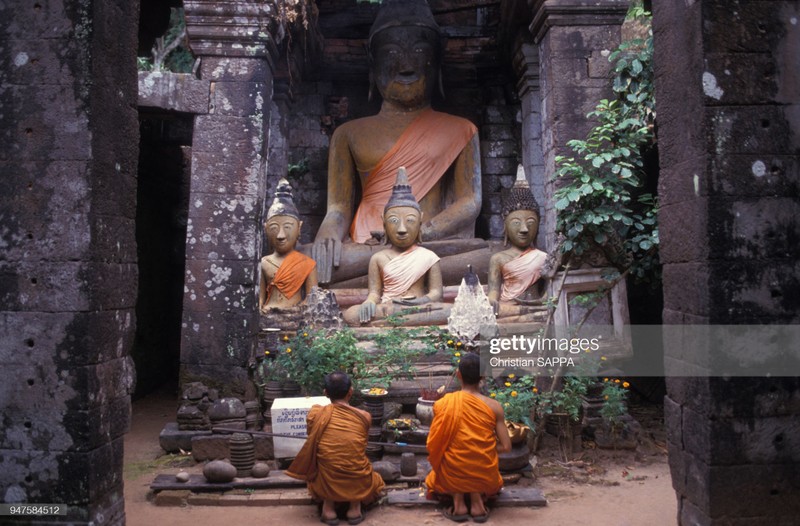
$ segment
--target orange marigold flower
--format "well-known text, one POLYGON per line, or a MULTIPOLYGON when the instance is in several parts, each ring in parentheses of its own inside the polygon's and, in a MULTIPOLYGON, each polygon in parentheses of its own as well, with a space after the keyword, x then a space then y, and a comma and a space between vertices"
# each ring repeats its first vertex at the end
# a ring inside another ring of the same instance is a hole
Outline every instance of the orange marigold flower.
POLYGON ((630 383, 626 381, 627 382, 623 382, 622 385, 624 388, 628 388, 630 387, 630 383))
POLYGON ((289 339, 288 335, 284 335, 283 337, 283 341, 288 341, 289 339))
POLYGON ((534 393, 538 393, 538 388, 534 387, 533 386, 532 392, 534 393))
POLYGON ((292 351, 292 349, 291 348, 287 348, 286 351, 286 353, 291 353, 292 351))
POLYGON ((460 357, 461 355, 461 353, 459 352, 455 352, 454 355, 456 357, 460 357))
POLYGON ((304 332, 303 335, 303 337, 308 337, 308 333, 306 332, 304 332))
POLYGON ((463 345, 461 341, 459 341, 456 343, 456 347, 461 347, 463 345))
POLYGON ((263 353, 266 355, 269 355, 270 353, 271 352, 267 350, 263 353))
POLYGON ((620 383, 620 380, 619 379, 615 379, 614 382, 618 384, 620 383))
POLYGON ((603 380, 603 382, 608 382, 609 380, 609 378, 605 377, 603 380))
POLYGON ((511 385, 511 383, 509 382, 505 382, 505 384, 504 384, 506 387, 510 387, 511 385))
POLYGON ((513 391, 509 394, 513 397, 516 397, 518 395, 517 391, 513 391))
POLYGON ((448 340, 447 343, 448 346, 452 346, 454 344, 453 340, 448 340))
POLYGON ((496 393, 492 392, 491 394, 490 392, 490 397, 493 398, 497 397, 496 396, 496 393))
POLYGON ((508 378, 512 379, 515 378, 515 374, 513 373, 512 373, 508 375, 508 378))

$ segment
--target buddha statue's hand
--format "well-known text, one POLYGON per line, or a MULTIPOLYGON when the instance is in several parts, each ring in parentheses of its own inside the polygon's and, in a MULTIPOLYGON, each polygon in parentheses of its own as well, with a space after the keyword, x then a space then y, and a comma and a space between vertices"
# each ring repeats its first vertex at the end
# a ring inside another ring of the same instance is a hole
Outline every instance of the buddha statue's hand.
POLYGON ((426 295, 418 298, 400 299, 392 299, 393 303, 403 305, 409 306, 420 305, 425 304, 431 302, 430 298, 426 295))
POLYGON ((369 300, 362 303, 359 309, 359 321, 362 323, 366 323, 370 321, 375 315, 376 311, 376 304, 369 300))
POLYGON ((331 237, 316 239, 312 246, 311 254, 316 263, 317 267, 318 281, 323 284, 330 283, 332 276, 333 268, 339 266, 341 257, 342 245, 341 240, 331 237))

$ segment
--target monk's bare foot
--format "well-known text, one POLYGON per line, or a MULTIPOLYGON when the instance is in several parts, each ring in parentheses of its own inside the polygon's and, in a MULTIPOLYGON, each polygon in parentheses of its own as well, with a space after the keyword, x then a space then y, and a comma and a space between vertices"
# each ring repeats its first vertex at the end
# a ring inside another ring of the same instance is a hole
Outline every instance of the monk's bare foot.
POLYGON ((321 514, 321 520, 327 524, 338 524, 338 519, 337 514, 335 508, 335 503, 332 501, 325 500, 322 507, 321 514))
POLYGON ((453 510, 452 514, 456 516, 460 516, 467 515, 468 511, 464 497, 464 494, 453 494, 453 510))
POLYGON ((470 493, 470 514, 474 522, 485 522, 488 518, 488 511, 484 504, 481 493, 470 493))
POLYGON ((362 522, 364 517, 363 514, 360 501, 350 502, 350 505, 346 515, 349 525, 354 525, 358 524, 362 522))

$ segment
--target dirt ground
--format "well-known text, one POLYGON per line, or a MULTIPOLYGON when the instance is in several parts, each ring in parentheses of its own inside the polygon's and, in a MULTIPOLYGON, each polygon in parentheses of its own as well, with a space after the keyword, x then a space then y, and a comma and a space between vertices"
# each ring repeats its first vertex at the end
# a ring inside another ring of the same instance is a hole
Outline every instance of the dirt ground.
MULTIPOLYGON (((545 524, 549 526, 642 526, 675 526, 677 506, 663 445, 663 428, 658 407, 647 407, 634 414, 644 427, 638 451, 609 451, 592 448, 593 443, 584 443, 585 449, 565 463, 554 438, 545 440, 537 455, 534 479, 522 479, 521 483, 542 489, 549 503, 544 508, 499 508, 492 510, 489 524, 545 524)), ((234 506, 155 506, 148 487, 158 473, 178 473, 181 465, 195 464, 190 458, 165 454, 159 446, 158 436, 165 423, 175 420, 176 394, 162 391, 133 402, 132 430, 125 436, 125 503, 127 524, 131 526, 198 526, 260 524, 290 524, 294 526, 320 524, 315 506, 256 507, 234 506)), ((423 525, 453 524, 432 509, 407 509, 379 505, 366 514, 364 526, 423 525)))

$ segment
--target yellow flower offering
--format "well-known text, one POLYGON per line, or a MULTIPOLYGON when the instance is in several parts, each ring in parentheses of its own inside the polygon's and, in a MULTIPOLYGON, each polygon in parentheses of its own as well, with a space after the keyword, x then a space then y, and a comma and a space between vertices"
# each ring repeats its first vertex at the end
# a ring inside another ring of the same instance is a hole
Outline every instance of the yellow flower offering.
POLYGON ((377 387, 373 387, 368 390, 367 394, 372 395, 383 395, 387 394, 388 391, 385 389, 377 387))

